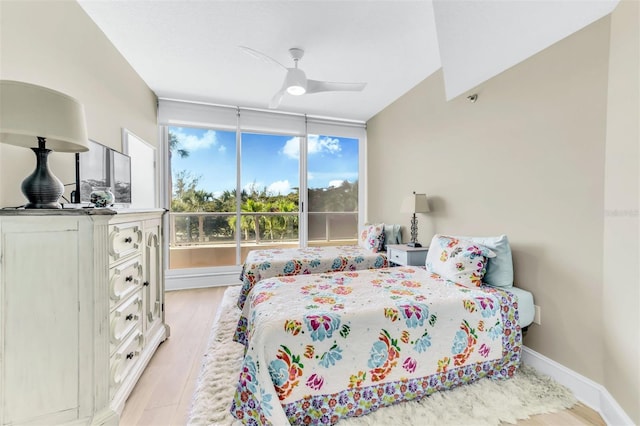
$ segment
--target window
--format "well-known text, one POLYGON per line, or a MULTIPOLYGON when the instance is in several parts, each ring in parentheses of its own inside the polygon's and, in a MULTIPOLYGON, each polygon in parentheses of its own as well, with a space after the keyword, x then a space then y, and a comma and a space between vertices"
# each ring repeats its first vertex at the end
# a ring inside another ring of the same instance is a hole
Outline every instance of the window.
POLYGON ((357 139, 318 135, 308 135, 307 140, 308 234, 308 244, 312 246, 328 244, 353 244, 357 238, 358 220, 358 170, 359 148, 357 139))
POLYGON ((362 216, 360 178, 364 132, 363 124, 342 128, 331 122, 313 123, 303 116, 269 113, 168 101, 160 101, 160 121, 164 126, 168 157, 170 198, 169 229, 169 268, 173 270, 198 268, 235 267, 243 262, 249 250, 258 248, 295 247, 313 245, 356 244, 358 223, 362 216))
POLYGON ((236 132, 188 127, 168 127, 171 198, 169 220, 169 269, 177 269, 232 265, 236 264, 236 173, 236 132))
POLYGON ((241 239, 242 253, 241 257, 244 259, 249 250, 259 248, 298 247, 300 243, 299 233, 300 179, 299 158, 290 155, 291 150, 298 150, 302 139, 296 136, 250 133, 241 133, 241 185, 243 197, 241 205, 240 218, 243 235, 241 239))

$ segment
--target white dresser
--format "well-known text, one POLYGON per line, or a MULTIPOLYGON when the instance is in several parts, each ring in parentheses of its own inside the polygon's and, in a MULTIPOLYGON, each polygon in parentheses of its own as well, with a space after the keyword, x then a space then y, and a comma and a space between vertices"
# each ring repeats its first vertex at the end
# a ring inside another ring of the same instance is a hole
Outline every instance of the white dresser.
POLYGON ((126 399, 160 343, 168 337, 169 329, 164 322, 164 290, 162 244, 162 210, 122 210, 98 209, 66 210, 0 210, 0 425, 39 424, 117 424, 126 399))

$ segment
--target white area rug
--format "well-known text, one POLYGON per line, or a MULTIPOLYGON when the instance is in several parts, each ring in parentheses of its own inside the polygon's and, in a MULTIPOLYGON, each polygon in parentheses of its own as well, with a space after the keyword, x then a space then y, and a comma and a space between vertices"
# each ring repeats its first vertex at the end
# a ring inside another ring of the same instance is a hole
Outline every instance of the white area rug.
MULTIPOLYGON (((472 384, 433 394, 421 400, 401 403, 394 406, 382 408, 375 412, 359 418, 351 418, 340 421, 339 426, 362 425, 456 425, 498 425, 502 422, 513 423, 520 419, 526 419, 533 415, 558 411, 573 406, 577 401, 570 391, 553 380, 536 372, 533 368, 523 365, 515 377, 504 381, 494 381, 490 379, 482 379, 472 384)), ((239 425, 229 412, 243 355, 243 346, 231 340, 240 314, 235 304, 241 287, 235 286, 227 289, 212 328, 210 338, 193 398, 189 425, 239 425)))

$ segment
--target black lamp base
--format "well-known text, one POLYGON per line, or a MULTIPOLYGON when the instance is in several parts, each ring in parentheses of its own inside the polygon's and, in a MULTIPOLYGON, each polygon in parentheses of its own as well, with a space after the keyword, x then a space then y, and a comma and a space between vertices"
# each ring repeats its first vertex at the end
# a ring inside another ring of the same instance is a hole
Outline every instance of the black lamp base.
POLYGON ((417 232, 418 234, 417 221, 416 215, 414 212, 411 219, 410 231, 411 229, 411 240, 407 245, 410 247, 422 247, 420 243, 417 242, 417 232))
POLYGON ((61 205, 58 201, 64 191, 64 187, 61 181, 51 173, 48 168, 47 159, 51 150, 45 148, 45 138, 38 138, 39 148, 31 148, 35 154, 37 161, 36 168, 33 173, 22 182, 22 191, 29 202, 24 207, 28 209, 60 209, 61 205))

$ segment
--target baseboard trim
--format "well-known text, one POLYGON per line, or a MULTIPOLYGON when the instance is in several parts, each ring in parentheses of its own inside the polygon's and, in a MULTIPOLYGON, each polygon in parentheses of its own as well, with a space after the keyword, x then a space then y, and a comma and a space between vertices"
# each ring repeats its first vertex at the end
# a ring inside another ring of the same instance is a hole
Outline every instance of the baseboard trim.
POLYGON ((583 403, 599 413, 607 425, 634 425, 634 423, 608 391, 601 385, 577 373, 541 354, 523 345, 523 350, 522 359, 524 363, 549 376, 571 390, 579 401, 583 403))
POLYGON ((168 291, 212 287, 227 286, 241 283, 239 282, 240 267, 236 269, 238 270, 215 272, 171 274, 165 273, 165 290, 168 291))

